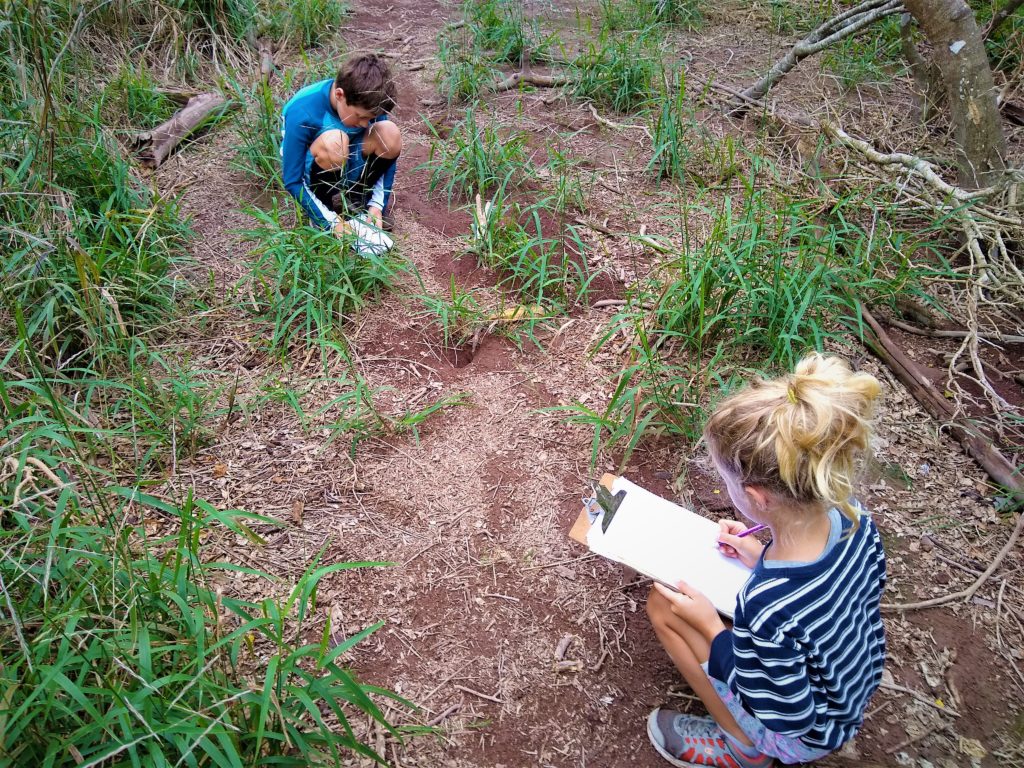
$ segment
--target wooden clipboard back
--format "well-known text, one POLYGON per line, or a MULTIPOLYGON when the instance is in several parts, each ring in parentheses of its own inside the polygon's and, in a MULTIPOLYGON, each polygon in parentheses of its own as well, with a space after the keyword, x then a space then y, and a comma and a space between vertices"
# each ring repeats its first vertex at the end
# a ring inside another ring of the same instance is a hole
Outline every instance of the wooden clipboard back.
MULTIPOLYGON (((585 546, 587 545, 587 534, 591 525, 587 509, 583 508, 570 530, 569 535, 571 539, 585 546)), ((599 484, 611 492, 613 483, 619 478, 617 476, 606 472, 600 479, 599 484)))

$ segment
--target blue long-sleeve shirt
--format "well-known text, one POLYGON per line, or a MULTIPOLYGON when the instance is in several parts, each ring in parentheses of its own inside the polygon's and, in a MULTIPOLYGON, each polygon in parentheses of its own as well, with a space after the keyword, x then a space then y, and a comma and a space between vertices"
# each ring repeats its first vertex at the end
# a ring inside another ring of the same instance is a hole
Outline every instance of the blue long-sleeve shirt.
POLYGON ((766 567, 762 557, 738 597, 733 629, 720 632, 711 645, 708 674, 727 683, 744 708, 768 729, 782 735, 799 739, 811 747, 833 751, 855 734, 860 727, 867 702, 881 681, 886 641, 878 605, 885 582, 885 558, 877 528, 867 515, 863 515, 857 531, 851 534, 851 522, 841 517, 842 531, 845 535, 816 562, 766 567))
MULTIPOLYGON (((315 196, 309 186, 309 174, 312 158, 309 150, 316 138, 326 130, 338 129, 348 133, 351 147, 360 144, 366 129, 354 129, 343 125, 330 103, 330 95, 334 81, 328 79, 308 85, 296 93, 285 105, 282 114, 282 140, 281 144, 282 178, 285 188, 296 200, 314 225, 324 229, 332 228, 338 220, 338 215, 315 196)), ((387 185, 394 179, 393 166, 386 175, 375 184, 369 203, 383 209, 386 202, 387 185)), ((370 123, 388 119, 386 115, 381 115, 370 123)))

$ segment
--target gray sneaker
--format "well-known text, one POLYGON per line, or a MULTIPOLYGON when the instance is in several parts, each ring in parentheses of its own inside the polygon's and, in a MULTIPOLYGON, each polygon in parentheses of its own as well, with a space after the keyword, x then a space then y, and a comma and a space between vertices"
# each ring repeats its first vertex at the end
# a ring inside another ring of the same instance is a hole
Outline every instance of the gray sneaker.
POLYGON ((774 760, 768 755, 749 757, 732 748, 725 735, 713 719, 688 715, 658 708, 651 712, 647 721, 647 729, 650 740, 657 751, 671 764, 683 768, 700 767, 729 768, 769 768, 774 765, 774 760))

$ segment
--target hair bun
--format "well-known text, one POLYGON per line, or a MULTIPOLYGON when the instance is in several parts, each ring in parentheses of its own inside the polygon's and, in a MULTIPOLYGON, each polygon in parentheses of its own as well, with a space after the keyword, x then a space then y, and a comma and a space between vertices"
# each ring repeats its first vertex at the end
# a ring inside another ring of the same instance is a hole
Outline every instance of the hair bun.
POLYGON ((880 391, 879 381, 868 373, 855 371, 841 358, 814 353, 802 359, 792 374, 773 380, 760 380, 723 401, 709 420, 704 432, 711 450, 741 483, 761 486, 804 502, 819 501, 838 507, 855 521, 858 514, 851 504, 854 479, 860 458, 868 450, 871 431, 869 420, 880 391))

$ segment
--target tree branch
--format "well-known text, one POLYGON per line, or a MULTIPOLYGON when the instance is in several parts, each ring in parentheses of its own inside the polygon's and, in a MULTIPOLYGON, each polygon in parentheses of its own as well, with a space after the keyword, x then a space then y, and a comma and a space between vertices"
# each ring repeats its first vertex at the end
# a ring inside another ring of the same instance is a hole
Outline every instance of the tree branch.
POLYGON ((1024 0, 1009 0, 1006 4, 993 15, 988 24, 982 32, 982 40, 988 40, 994 32, 1000 28, 1012 15, 1024 5, 1024 0))
POLYGON ((769 72, 759 81, 742 92, 742 103, 735 107, 732 114, 740 114, 748 110, 749 101, 762 99, 768 91, 803 59, 845 38, 856 34, 882 18, 902 11, 902 0, 866 0, 853 8, 825 22, 793 46, 785 56, 776 62, 769 72))

